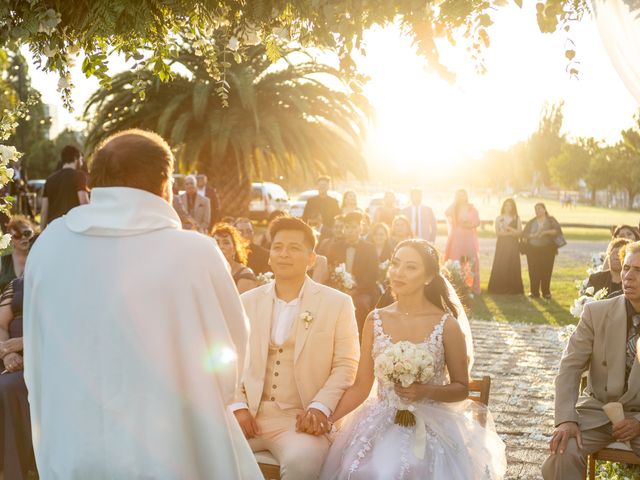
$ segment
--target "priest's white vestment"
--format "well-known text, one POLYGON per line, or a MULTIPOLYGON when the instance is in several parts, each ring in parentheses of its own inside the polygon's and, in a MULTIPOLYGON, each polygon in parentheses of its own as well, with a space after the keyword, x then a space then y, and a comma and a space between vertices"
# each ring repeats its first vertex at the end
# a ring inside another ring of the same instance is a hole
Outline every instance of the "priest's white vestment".
POLYGON ((262 479, 250 449, 234 418, 224 407, 231 402, 244 362, 248 337, 248 322, 226 264, 213 239, 195 232, 181 230, 179 218, 171 206, 160 197, 136 188, 94 188, 90 204, 76 208, 48 226, 31 250, 25 272, 24 325, 25 379, 28 387, 35 453, 39 472, 42 480, 171 479, 262 479))

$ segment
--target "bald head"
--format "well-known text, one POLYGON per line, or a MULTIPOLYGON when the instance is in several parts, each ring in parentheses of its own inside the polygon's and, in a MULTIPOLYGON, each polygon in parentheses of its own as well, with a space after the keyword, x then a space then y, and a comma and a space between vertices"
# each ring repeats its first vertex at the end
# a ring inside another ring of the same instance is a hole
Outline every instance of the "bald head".
POLYGON ((90 177, 90 184, 92 188, 101 187, 126 187, 140 189, 167 198, 168 182, 173 170, 173 155, 169 146, 162 137, 154 133, 136 129, 132 129, 114 134, 105 140, 95 152, 91 166, 90 177))

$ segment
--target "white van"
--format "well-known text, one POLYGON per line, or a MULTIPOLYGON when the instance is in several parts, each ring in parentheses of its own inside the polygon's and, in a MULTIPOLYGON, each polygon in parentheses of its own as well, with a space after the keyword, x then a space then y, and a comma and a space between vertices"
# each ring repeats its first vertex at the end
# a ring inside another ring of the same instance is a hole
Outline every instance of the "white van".
POLYGON ((289 213, 290 206, 289 197, 286 191, 280 185, 269 182, 252 182, 252 194, 249 208, 250 214, 250 218, 256 220, 265 220, 274 210, 282 210, 289 213))

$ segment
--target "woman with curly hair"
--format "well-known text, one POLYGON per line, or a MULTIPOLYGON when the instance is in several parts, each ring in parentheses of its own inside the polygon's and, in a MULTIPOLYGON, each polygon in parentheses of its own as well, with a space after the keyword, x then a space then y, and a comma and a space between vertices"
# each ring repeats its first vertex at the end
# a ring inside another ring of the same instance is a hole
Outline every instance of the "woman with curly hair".
POLYGON ((252 289, 257 286, 256 276, 252 270, 246 266, 248 257, 248 244, 237 229, 228 223, 218 223, 213 227, 212 234, 223 254, 230 266, 232 275, 240 294, 252 289))
POLYGON ((36 227, 28 217, 20 215, 16 215, 11 218, 7 225, 7 233, 12 234, 10 248, 0 259, 0 292, 15 278, 22 276, 26 262, 27 256, 36 232, 36 227))

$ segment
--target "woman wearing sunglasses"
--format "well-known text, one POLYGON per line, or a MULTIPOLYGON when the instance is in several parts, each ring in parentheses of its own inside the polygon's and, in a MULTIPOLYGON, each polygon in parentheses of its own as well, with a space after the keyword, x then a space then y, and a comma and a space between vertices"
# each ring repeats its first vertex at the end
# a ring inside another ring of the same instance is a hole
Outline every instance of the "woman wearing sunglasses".
POLYGON ((12 217, 7 226, 7 233, 12 235, 10 251, 0 258, 0 291, 4 290, 5 288, 14 278, 22 276, 31 242, 35 234, 35 228, 32 222, 25 216, 17 215, 12 217))

